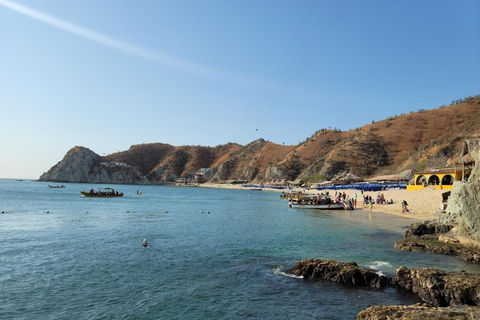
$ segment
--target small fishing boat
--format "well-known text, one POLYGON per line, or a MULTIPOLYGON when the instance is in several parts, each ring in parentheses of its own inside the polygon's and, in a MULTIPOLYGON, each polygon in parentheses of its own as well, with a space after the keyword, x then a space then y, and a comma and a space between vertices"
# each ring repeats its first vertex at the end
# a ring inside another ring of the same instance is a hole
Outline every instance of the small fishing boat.
POLYGON ((64 188, 67 186, 63 185, 48 185, 49 188, 64 188))
POLYGON ((120 192, 116 191, 112 188, 103 188, 93 189, 93 187, 90 191, 86 192, 87 191, 82 191, 80 192, 82 196, 87 197, 123 197, 124 194, 120 192))

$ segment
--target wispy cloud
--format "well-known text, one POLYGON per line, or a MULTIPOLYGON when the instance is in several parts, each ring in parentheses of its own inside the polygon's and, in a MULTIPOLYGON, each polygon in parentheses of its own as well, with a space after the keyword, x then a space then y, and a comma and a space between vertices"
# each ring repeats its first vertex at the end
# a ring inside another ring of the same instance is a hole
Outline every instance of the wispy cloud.
POLYGON ((225 80, 241 81, 245 79, 208 67, 185 60, 145 49, 92 30, 66 21, 8 0, 0 0, 0 5, 22 14, 60 29, 101 44, 121 51, 134 56, 157 63, 164 66, 193 74, 225 80))

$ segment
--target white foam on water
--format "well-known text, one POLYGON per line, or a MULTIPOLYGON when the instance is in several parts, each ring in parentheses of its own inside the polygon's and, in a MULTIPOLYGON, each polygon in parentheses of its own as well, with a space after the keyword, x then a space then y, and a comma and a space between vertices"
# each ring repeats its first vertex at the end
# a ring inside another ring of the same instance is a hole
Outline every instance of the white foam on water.
POLYGON ((303 276, 299 276, 281 271, 282 267, 277 267, 279 268, 274 268, 273 267, 272 272, 277 275, 282 275, 287 277, 299 279, 303 279, 304 278, 303 276))
POLYGON ((368 267, 372 269, 378 270, 378 268, 383 267, 392 267, 391 263, 383 261, 375 261, 368 265, 368 267))

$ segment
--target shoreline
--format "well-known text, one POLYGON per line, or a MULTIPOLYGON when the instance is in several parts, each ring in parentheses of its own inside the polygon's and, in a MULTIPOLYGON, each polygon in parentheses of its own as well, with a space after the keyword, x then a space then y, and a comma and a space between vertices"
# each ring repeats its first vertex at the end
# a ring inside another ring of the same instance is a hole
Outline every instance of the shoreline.
MULTIPOLYGON (((381 191, 387 201, 393 200, 394 204, 374 204, 372 211, 384 213, 405 218, 410 218, 418 220, 437 220, 438 210, 442 201, 442 194, 446 190, 424 189, 413 191, 408 191, 404 189, 390 189, 381 191), (408 204, 409 213, 402 213, 402 208, 401 203, 404 199, 408 204)), ((379 192, 366 191, 362 193, 360 190, 351 189, 339 190, 334 190, 330 189, 322 190, 298 188, 294 188, 289 191, 301 191, 307 194, 315 194, 329 192, 330 195, 334 196, 336 192, 345 192, 348 197, 353 198, 355 193, 357 194, 357 205, 356 210, 370 211, 369 207, 363 204, 363 195, 370 196, 375 200, 379 192)), ((239 190, 249 190, 249 188, 245 188, 240 184, 221 184, 205 183, 198 186, 205 188, 215 188, 239 190)), ((265 188, 261 191, 270 191, 280 193, 285 190, 265 188)))

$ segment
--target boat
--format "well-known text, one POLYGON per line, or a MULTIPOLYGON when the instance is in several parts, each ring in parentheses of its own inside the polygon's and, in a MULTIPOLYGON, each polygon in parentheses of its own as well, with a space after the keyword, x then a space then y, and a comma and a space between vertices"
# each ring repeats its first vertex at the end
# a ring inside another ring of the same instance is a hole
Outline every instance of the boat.
POLYGON ((87 191, 82 191, 80 192, 82 196, 87 197, 123 197, 124 194, 120 192, 116 191, 112 188, 103 188, 93 189, 93 187, 90 191, 86 192, 87 191))
POLYGON ((327 210, 342 210, 346 209, 345 205, 342 203, 338 203, 310 204, 305 203, 291 202, 291 207, 293 208, 302 209, 306 209, 327 210))
POLYGON ((64 188, 67 186, 63 185, 48 185, 49 188, 64 188))
POLYGON ((344 200, 332 201, 328 193, 327 194, 323 194, 319 197, 312 195, 310 196, 304 195, 298 198, 289 200, 289 207, 292 208, 305 209, 328 210, 354 210, 353 204, 349 201, 344 200))

